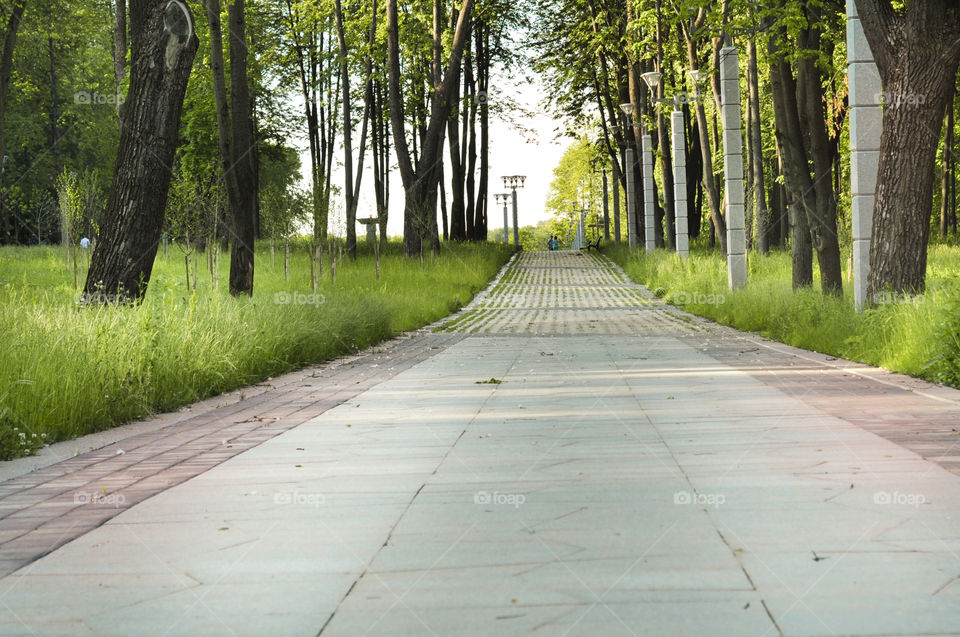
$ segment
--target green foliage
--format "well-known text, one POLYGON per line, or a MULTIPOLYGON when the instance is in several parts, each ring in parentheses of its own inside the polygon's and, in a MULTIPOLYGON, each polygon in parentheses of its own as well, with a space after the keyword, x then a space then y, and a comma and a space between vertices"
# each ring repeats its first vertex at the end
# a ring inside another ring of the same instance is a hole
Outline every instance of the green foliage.
MULTIPOLYGON (((293 254, 293 277, 286 283, 282 264, 271 266, 269 252, 258 253, 256 290, 252 298, 235 298, 203 281, 197 290, 186 289, 181 272, 182 261, 177 250, 158 257, 147 298, 141 306, 78 307, 69 275, 63 269, 59 253, 49 248, 0 248, 0 329, 9 338, 0 352, 0 453, 10 456, 33 451, 41 439, 52 442, 111 427, 156 412, 160 412, 371 345, 394 334, 435 321, 468 302, 494 276, 513 250, 491 244, 445 245, 441 255, 426 258, 423 266, 402 256, 402 246, 392 243, 382 256, 382 277, 377 280, 372 255, 366 252, 355 262, 338 262, 336 284, 327 275, 316 293, 311 290, 306 249, 293 254)), ((226 262, 220 278, 226 280, 226 262)))
POLYGON ((750 253, 749 285, 743 290, 730 291, 727 286, 726 263, 717 252, 695 248, 685 264, 675 255, 663 250, 648 254, 619 245, 605 247, 604 252, 622 266, 631 278, 653 289, 662 288, 664 299, 700 316, 798 347, 850 359, 938 382, 960 387, 960 277, 956 267, 960 254, 960 248, 941 246, 931 248, 927 294, 911 299, 895 299, 859 314, 854 311, 851 289, 843 298, 825 297, 818 293, 816 280, 812 288, 795 292, 791 288, 790 253, 774 252, 765 257, 750 253))
MULTIPOLYGON (((568 148, 554 169, 545 208, 553 217, 550 223, 550 233, 558 235, 565 246, 569 245, 576 233, 576 226, 580 210, 587 210, 586 225, 602 224, 603 204, 601 170, 608 168, 609 159, 598 145, 591 142, 586 134, 579 136, 568 148)), ((587 228, 587 236, 590 240, 594 235, 594 229, 587 228)), ((544 249, 542 245, 536 249, 544 249)))

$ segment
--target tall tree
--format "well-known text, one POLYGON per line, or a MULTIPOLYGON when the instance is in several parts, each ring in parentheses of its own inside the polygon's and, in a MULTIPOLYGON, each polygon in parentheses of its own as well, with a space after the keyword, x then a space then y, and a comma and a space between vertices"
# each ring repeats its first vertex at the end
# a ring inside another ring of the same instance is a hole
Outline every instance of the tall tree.
MULTIPOLYGON (((839 4, 823 7, 822 3, 806 1, 800 7, 802 20, 794 38, 788 39, 786 25, 782 26, 770 41, 772 83, 777 138, 784 152, 784 167, 787 186, 798 212, 804 215, 805 221, 798 218, 796 222, 807 229, 810 245, 817 251, 822 289, 825 294, 840 294, 842 290, 842 273, 837 226, 837 206, 833 186, 834 152, 838 147, 831 144, 825 108, 824 75, 818 59, 823 50, 831 58, 833 45, 823 39, 823 26, 841 15, 839 4), (788 41, 796 58, 795 69, 782 50, 788 41)), ((794 285, 799 287, 812 284, 812 257, 808 256, 807 239, 798 232, 793 233, 795 262, 794 285)))
MULTIPOLYGON (((115 20, 114 31, 114 47, 113 51, 114 61, 114 78, 116 86, 116 95, 119 97, 124 79, 125 79, 127 70, 127 51, 128 47, 127 38, 127 27, 126 4, 127 0, 116 0, 114 15, 115 20)), ((122 102, 118 98, 117 103, 118 111, 122 102)))
POLYGON ((220 0, 206 0, 207 14, 210 31, 211 57, 222 172, 227 192, 232 221, 231 240, 230 293, 252 295, 254 282, 254 249, 256 230, 256 151, 253 132, 252 113, 247 70, 247 46, 245 16, 245 0, 234 0, 228 9, 230 65, 230 100, 228 104, 224 66, 220 0))
POLYGON ((130 20, 131 57, 129 97, 123 110, 119 151, 101 236, 93 255, 84 291, 86 299, 91 302, 121 301, 132 302, 142 300, 149 282, 158 246, 171 176, 183 101, 198 42, 190 9, 183 0, 142 0, 131 5, 130 20))
MULTIPOLYGON (((436 228, 435 208, 437 187, 440 176, 438 166, 441 161, 445 127, 455 98, 462 57, 469 30, 467 26, 474 0, 464 0, 454 34, 447 64, 441 82, 435 84, 428 119, 422 135, 419 157, 414 161, 406 138, 404 108, 402 93, 397 0, 387 0, 387 66, 389 81, 390 114, 396 155, 405 191, 404 228, 404 246, 406 255, 411 256, 421 253, 423 239, 428 239, 435 244, 439 241, 436 228)), ((436 15, 438 11, 440 0, 434 0, 436 15)), ((435 53, 435 66, 438 60, 435 53)))
POLYGON ((924 291, 931 214, 933 202, 934 164, 945 110, 953 89, 960 63, 960 4, 955 0, 925 0, 894 4, 891 0, 855 0, 864 31, 874 56, 883 86, 885 98, 876 198, 871 239, 870 271, 867 294, 870 299, 889 289, 897 293, 913 294, 924 291))
MULTIPOLYGON (((4 33, 3 48, 0 54, 0 162, 4 162, 6 156, 5 135, 5 119, 8 90, 13 64, 13 56, 18 32, 26 6, 26 0, 14 0, 10 8, 4 33)), ((0 214, 2 218, 0 228, 0 244, 6 242, 10 233, 10 227, 6 206, 0 201, 0 214)), ((3 179, 0 177, 0 198, 5 197, 3 179)), ((5 164, 0 170, 5 172, 5 164)))
MULTIPOLYGON (((346 213, 346 251, 351 258, 356 258, 356 217, 361 186, 368 128, 368 112, 371 107, 370 99, 365 100, 356 176, 354 181, 352 101, 351 96, 349 53, 343 8, 341 0, 335 0, 334 5, 335 22, 338 45, 342 99, 342 140, 344 155, 344 193, 346 213)), ((375 43, 377 24, 377 15, 376 0, 374 0, 372 8, 371 25, 365 53, 365 72, 367 76, 366 85, 373 71, 372 58, 372 49, 375 43)))

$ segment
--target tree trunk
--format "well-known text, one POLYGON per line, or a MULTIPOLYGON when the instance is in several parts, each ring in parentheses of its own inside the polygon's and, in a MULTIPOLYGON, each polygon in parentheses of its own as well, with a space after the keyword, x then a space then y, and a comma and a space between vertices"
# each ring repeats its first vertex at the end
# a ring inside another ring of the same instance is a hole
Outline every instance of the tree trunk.
POLYGON ((954 173, 955 159, 952 155, 954 132, 955 87, 952 87, 951 96, 947 108, 944 141, 941 190, 940 235, 941 239, 947 239, 950 222, 950 203, 951 183, 954 179, 954 173))
POLYGON ((888 290, 905 295, 924 292, 936 154, 945 110, 955 83, 960 62, 960 4, 954 0, 933 0, 906 3, 906 8, 895 10, 887 0, 855 0, 865 34, 875 58, 885 94, 876 197, 871 240, 870 271, 866 295, 871 299, 888 290))
POLYGON ((127 28, 126 5, 127 0, 115 0, 115 11, 114 48, 113 52, 114 56, 114 76, 116 88, 117 104, 118 113, 122 104, 120 97, 123 82, 126 76, 127 64, 126 56, 128 47, 127 38, 127 28))
POLYGON ((194 57, 199 43, 194 33, 193 18, 187 5, 180 0, 145 0, 131 5, 131 65, 129 98, 122 114, 123 122, 113 182, 99 242, 95 248, 84 291, 86 301, 96 303, 141 301, 146 292, 160 239, 175 150, 179 139, 179 127, 183 101, 194 57))
POLYGON ((47 38, 47 48, 49 64, 50 96, 50 108, 49 112, 50 130, 50 141, 49 150, 51 154, 54 175, 59 175, 61 171, 61 164, 59 144, 59 131, 60 107, 58 89, 58 78, 56 70, 56 64, 54 40, 51 36, 47 38))
POLYGON ((233 143, 233 169, 236 175, 236 190, 233 203, 235 236, 231 251, 230 294, 253 294, 254 274, 257 196, 256 163, 256 148, 253 134, 252 117, 252 105, 249 91, 247 67, 248 46, 246 36, 245 13, 245 0, 235 0, 228 10, 230 31, 230 53, 231 107, 233 143))
POLYGON ((341 0, 334 0, 334 10, 339 56, 340 79, 342 95, 342 141, 344 156, 344 176, 345 186, 343 194, 345 199, 346 225, 346 248, 348 255, 352 258, 356 259, 356 205, 354 200, 353 183, 353 161, 352 138, 353 127, 351 115, 352 106, 348 57, 348 53, 341 0))
POLYGON ((794 289, 811 286, 813 281, 812 266, 812 246, 805 210, 816 207, 816 197, 808 166, 808 162, 803 141, 803 132, 800 122, 800 113, 797 107, 797 89, 789 64, 782 59, 777 61, 779 50, 771 37, 771 81, 776 123, 776 137, 783 154, 784 176, 791 199, 788 209, 790 228, 793 266, 792 279, 794 289))
POLYGON ((468 23, 473 7, 473 0, 464 0, 459 16, 443 81, 437 87, 432 100, 428 124, 423 135, 419 160, 414 164, 408 147, 405 128, 404 101, 401 88, 397 0, 387 0, 387 68, 388 72, 390 113, 396 157, 405 191, 404 245, 407 256, 421 255, 422 242, 426 238, 437 244, 435 215, 436 201, 437 181, 440 175, 435 166, 441 159, 444 134, 452 105, 455 100, 464 47, 468 31, 468 23))
MULTIPOLYGON (((811 158, 814 172, 812 184, 815 204, 813 208, 805 206, 813 246, 817 251, 821 280, 821 286, 823 294, 842 295, 843 275, 837 225, 837 209, 832 177, 834 163, 826 121, 824 87, 824 78, 815 60, 808 55, 800 58, 798 62, 798 84, 806 86, 802 93, 805 99, 798 105, 807 113, 809 148, 807 155, 811 158)), ((821 51, 821 34, 817 26, 805 30, 801 48, 811 51, 821 51)), ((807 20, 812 24, 818 24, 818 16, 811 12, 807 20)))
MULTIPOLYGON (((721 200, 713 165, 713 155, 711 147, 705 110, 702 101, 697 101, 695 109, 702 163, 702 184, 704 189, 715 234, 720 245, 721 252, 725 257, 727 253, 726 238, 726 225, 721 210, 721 200)), ((696 52, 696 44, 694 40, 694 33, 705 23, 706 15, 706 9, 700 9, 697 19, 690 30, 685 31, 689 68, 696 71, 699 67, 696 52)))
POLYGON ((456 241, 462 241, 467 239, 465 213, 466 208, 464 199, 465 177, 465 170, 462 158, 460 133, 458 123, 464 101, 460 100, 461 107, 451 111, 448 123, 449 153, 451 165, 451 180, 450 239, 456 241))
POLYGON ((748 132, 751 141, 753 188, 753 196, 757 226, 757 249, 762 254, 769 253, 770 237, 770 218, 766 203, 765 181, 762 139, 762 126, 760 116, 759 76, 758 70, 756 45, 752 38, 747 44, 748 69, 747 74, 751 126, 748 132))
MULTIPOLYGON (((656 112, 658 145, 660 150, 660 157, 663 187, 663 210, 666 221, 665 236, 666 247, 673 251, 676 247, 676 212, 674 200, 674 183, 672 151, 672 140, 666 124, 666 118, 658 108, 656 112)), ((656 5, 657 18, 656 33, 657 48, 656 59, 656 70, 662 71, 664 54, 663 47, 667 32, 663 24, 662 15, 662 0, 657 0, 656 5)), ((665 99, 665 76, 658 87, 658 98, 665 99)), ((658 222, 658 228, 664 227, 658 222)))
MULTIPOLYGON (((26 6, 26 0, 15 0, 5 30, 2 53, 0 53, 0 163, 6 155, 5 144, 5 110, 13 62, 13 56, 18 32, 26 6)), ((5 179, 0 181, 0 215, 2 224, 0 238, 0 245, 10 241, 11 227, 5 203, 1 200, 5 197, 5 179)), ((0 171, 5 172, 5 165, 0 167, 0 171)))
POLYGON ((486 23, 479 21, 475 27, 478 93, 480 124, 480 175, 477 187, 474 224, 476 241, 486 241, 488 236, 488 216, 487 212, 489 175, 489 102, 490 50, 489 46, 490 28, 486 23))

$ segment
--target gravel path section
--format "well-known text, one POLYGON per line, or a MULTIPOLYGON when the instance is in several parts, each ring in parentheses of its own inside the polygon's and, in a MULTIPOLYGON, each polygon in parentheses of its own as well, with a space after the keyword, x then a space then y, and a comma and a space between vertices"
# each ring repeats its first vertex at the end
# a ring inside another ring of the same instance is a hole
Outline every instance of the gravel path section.
POLYGON ((470 334, 511 335, 678 335, 710 330, 710 324, 677 310, 653 297, 644 287, 632 282, 618 266, 602 255, 579 252, 522 252, 514 259, 486 296, 476 300, 444 326, 447 331, 470 334))

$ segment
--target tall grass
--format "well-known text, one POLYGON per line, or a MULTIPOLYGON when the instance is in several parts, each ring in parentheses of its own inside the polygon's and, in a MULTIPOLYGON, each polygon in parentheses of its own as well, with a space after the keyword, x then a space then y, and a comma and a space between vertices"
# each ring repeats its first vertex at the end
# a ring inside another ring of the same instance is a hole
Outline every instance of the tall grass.
POLYGON ((392 245, 382 258, 382 277, 376 279, 373 255, 363 253, 355 263, 345 258, 338 263, 334 283, 328 259, 317 293, 311 289, 309 260, 305 249, 293 253, 290 281, 285 280, 282 251, 272 256, 267 246, 257 251, 255 295, 236 299, 227 293, 228 259, 221 259, 220 289, 214 289, 201 257, 197 289, 187 288, 183 254, 176 246, 158 257, 146 299, 141 306, 88 307, 76 305, 72 271, 66 268, 61 249, 0 247, 0 411, 0 459, 33 452, 41 441, 52 442, 106 429, 142 416, 163 411, 374 344, 398 332, 422 326, 455 311, 486 285, 509 256, 511 249, 496 245, 448 245, 437 256, 426 255, 423 263, 402 257, 400 245, 392 245))
POLYGON ((730 291, 727 284, 726 264, 718 252, 696 247, 687 262, 662 249, 650 254, 618 245, 605 247, 605 253, 622 266, 632 279, 648 286, 655 294, 696 314, 791 345, 854 360, 960 388, 960 247, 937 245, 930 248, 926 294, 914 298, 894 299, 861 313, 855 313, 851 285, 846 283, 843 297, 824 297, 820 292, 818 277, 811 289, 793 291, 791 281, 791 260, 789 252, 774 252, 767 256, 750 253, 748 286, 742 290, 730 291))

